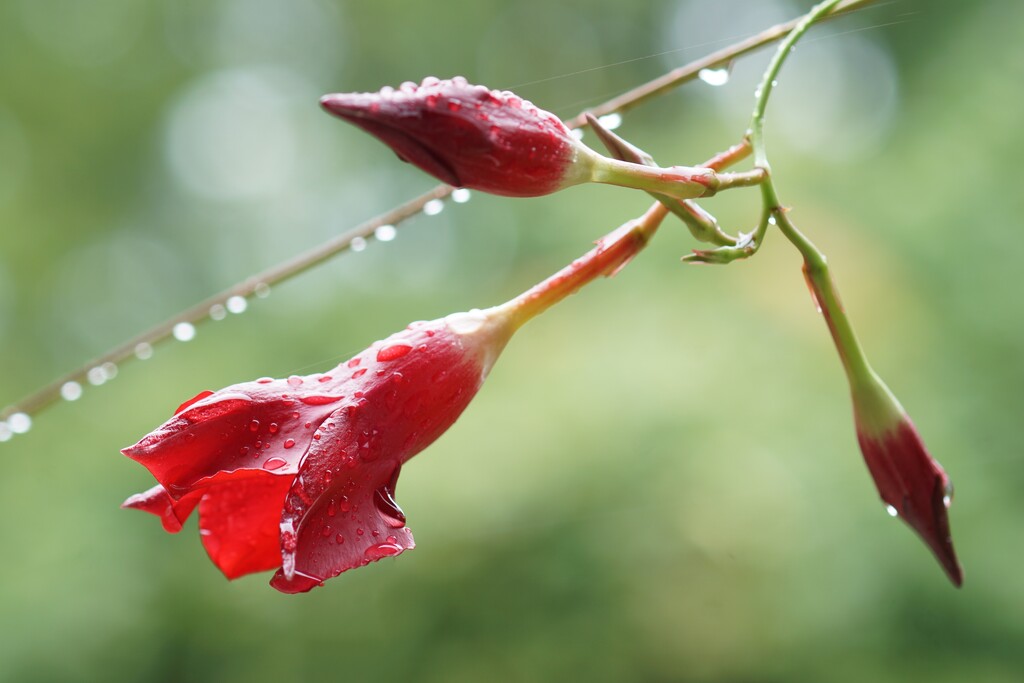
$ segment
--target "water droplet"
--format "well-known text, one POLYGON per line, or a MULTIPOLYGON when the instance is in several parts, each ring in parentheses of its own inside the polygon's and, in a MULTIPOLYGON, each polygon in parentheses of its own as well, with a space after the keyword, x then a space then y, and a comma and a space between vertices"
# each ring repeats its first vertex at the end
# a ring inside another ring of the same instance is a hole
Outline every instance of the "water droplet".
POLYGON ((395 556, 401 553, 403 548, 395 544, 387 543, 382 543, 371 546, 367 548, 364 555, 372 561, 395 556))
POLYGON ((357 532, 356 532, 358 536, 363 536, 364 534, 364 530, 361 528, 357 528, 357 532))
POLYGON ((107 381, 114 379, 118 373, 118 369, 117 365, 112 362, 104 362, 100 367, 107 381))
POLYGON ((281 458, 273 457, 264 462, 263 467, 265 470, 269 470, 271 471, 279 469, 288 464, 285 460, 281 458))
POLYGON ((388 242, 394 240, 397 235, 397 229, 392 225, 383 225, 376 228, 374 232, 374 235, 376 239, 382 242, 388 242))
POLYGON ((455 202, 460 204, 468 202, 471 197, 471 191, 466 188, 457 188, 451 192, 451 199, 455 202))
POLYGON ((209 317, 215 321, 220 321, 227 317, 227 311, 224 305, 218 303, 212 305, 209 310, 209 317))
POLYGON ((342 534, 338 534, 335 538, 335 542, 340 545, 344 543, 345 541, 344 537, 342 534))
POLYGON ((304 396, 299 399, 303 404, 316 406, 319 405, 324 405, 338 401, 344 398, 343 394, 339 396, 319 395, 313 395, 309 396, 304 396))
POLYGON ((277 433, 279 429, 279 425, 276 423, 270 423, 268 427, 268 430, 270 434, 275 434, 277 433))
POLYGON ((254 418, 249 425, 249 430, 254 433, 258 431, 260 427, 260 421, 254 418))
POLYGON ((362 360, 358 357, 354 357, 347 362, 347 367, 352 368, 359 366, 362 360))
POLYGON ((365 238, 356 236, 352 239, 349 246, 352 251, 356 252, 360 252, 366 249, 367 243, 365 238))
POLYGON ((342 497, 339 503, 339 508, 342 513, 346 513, 350 511, 352 506, 347 496, 342 496, 342 497))
POLYGON ((88 370, 87 377, 89 383, 95 386, 99 386, 106 382, 106 375, 101 366, 97 366, 88 370))
POLYGON ((243 313, 247 309, 248 303, 244 297, 236 295, 229 298, 226 302, 226 308, 230 313, 237 314, 243 313))
POLYGON ((356 379, 362 376, 367 372, 367 368, 362 368, 353 373, 351 377, 352 379, 356 379))
POLYGON ((172 334, 177 341, 188 342, 195 338, 196 331, 194 325, 188 322, 178 322, 173 328, 172 334))
POLYGON ((778 86, 778 80, 772 80, 771 84, 773 88, 778 86))
POLYGON ((616 112, 599 117, 598 122, 605 128, 609 130, 614 130, 620 127, 622 123, 622 115, 616 112))
POLYGON ((296 442, 292 439, 286 439, 283 444, 283 448, 288 449, 294 447, 295 443, 296 442))
POLYGON ((413 347, 409 344, 404 342, 400 342, 382 348, 378 350, 376 358, 378 362, 385 362, 395 360, 408 354, 413 347))
POLYGON ((944 487, 943 496, 942 500, 944 507, 949 508, 952 502, 954 494, 954 489, 953 485, 951 481, 947 481, 944 487))
POLYGON ((445 318, 445 322, 450 329, 455 333, 461 335, 473 334, 479 330, 486 320, 485 316, 479 309, 475 309, 468 312, 452 314, 445 318))
POLYGON ((253 290, 254 294, 259 298, 264 299, 268 297, 271 292, 271 288, 268 284, 263 282, 258 282, 255 286, 253 290))
POLYGON ((461 103, 455 100, 449 100, 447 104, 447 108, 452 112, 459 112, 462 106, 461 103))
POLYGON ((251 449, 247 446, 242 446, 239 450, 239 455, 243 456, 247 455, 250 450, 251 449))
POLYGON ((300 387, 303 383, 303 378, 299 376, 293 375, 287 379, 288 385, 294 388, 300 387))
POLYGON ((76 401, 82 396, 83 390, 81 385, 76 381, 68 381, 63 384, 60 390, 61 395, 64 400, 71 401, 76 401))
POLYGON ((333 378, 329 375, 324 375, 317 379, 318 383, 323 383, 330 382, 333 378))
POLYGON ((570 134, 575 140, 582 141, 584 137, 584 133, 583 129, 577 128, 570 130, 570 134))
POLYGON ((147 360, 153 356, 153 347, 148 343, 142 342, 137 344, 134 350, 135 357, 141 360, 147 360))
POLYGON ((440 214, 444 208, 444 202, 439 199, 432 199, 425 203, 423 207, 423 213, 428 216, 434 216, 440 214))
POLYGON ((392 528, 400 528, 405 525, 406 519, 404 512, 396 502, 393 495, 393 490, 388 484, 376 490, 374 497, 374 502, 377 509, 384 521, 392 528))
POLYGON ((897 517, 898 515, 898 511, 894 506, 890 505, 886 505, 886 512, 892 517, 897 517))
POLYGON ((15 434, 23 434, 27 432, 31 429, 32 423, 31 417, 27 414, 23 412, 19 412, 9 416, 7 419, 7 425, 11 432, 15 434))
POLYGON ((12 438, 13 434, 6 422, 0 422, 0 442, 4 442, 8 441, 12 438))

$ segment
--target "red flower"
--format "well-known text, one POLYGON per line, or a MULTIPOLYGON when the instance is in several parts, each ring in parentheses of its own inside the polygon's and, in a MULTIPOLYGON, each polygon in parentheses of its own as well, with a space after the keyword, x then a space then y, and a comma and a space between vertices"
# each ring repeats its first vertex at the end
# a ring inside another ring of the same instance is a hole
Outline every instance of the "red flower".
POLYGON ((546 195, 569 186, 590 181, 648 189, 681 198, 697 197, 714 192, 719 183, 715 172, 705 168, 674 167, 670 169, 649 168, 603 157, 575 139, 560 119, 512 93, 469 84, 463 77, 441 80, 428 77, 419 85, 408 81, 397 90, 387 87, 376 93, 342 93, 325 95, 321 100, 322 108, 376 136, 405 160, 446 183, 501 195, 523 197, 546 195))
POLYGON ((962 586, 963 576, 952 542, 948 514, 953 492, 951 481, 939 463, 930 456, 912 422, 890 391, 878 378, 856 385, 853 393, 858 442, 876 486, 890 513, 906 522, 927 544, 954 585, 962 586))
POLYGON ((166 531, 175 532, 198 504, 202 542, 213 561, 228 578, 278 568, 271 585, 284 592, 303 592, 342 572, 414 547, 413 538, 394 496, 402 465, 440 436, 466 408, 514 331, 524 322, 598 276, 614 274, 642 248, 665 213, 659 206, 642 220, 630 222, 601 240, 596 248, 548 280, 502 306, 415 323, 324 374, 278 380, 264 379, 203 393, 181 406, 170 420, 123 453, 145 465, 160 484, 127 500, 124 505, 161 516, 166 531))

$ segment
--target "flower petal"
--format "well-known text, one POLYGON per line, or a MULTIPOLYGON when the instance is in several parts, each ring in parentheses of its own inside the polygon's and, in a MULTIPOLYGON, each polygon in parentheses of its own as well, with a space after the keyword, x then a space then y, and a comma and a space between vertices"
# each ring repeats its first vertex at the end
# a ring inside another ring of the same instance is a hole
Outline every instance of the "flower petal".
POLYGON ((291 477, 278 476, 269 472, 253 472, 245 476, 220 475, 218 483, 209 487, 199 503, 200 531, 203 544, 214 564, 231 580, 246 574, 274 569, 280 566, 279 518, 284 499, 291 483, 291 477))

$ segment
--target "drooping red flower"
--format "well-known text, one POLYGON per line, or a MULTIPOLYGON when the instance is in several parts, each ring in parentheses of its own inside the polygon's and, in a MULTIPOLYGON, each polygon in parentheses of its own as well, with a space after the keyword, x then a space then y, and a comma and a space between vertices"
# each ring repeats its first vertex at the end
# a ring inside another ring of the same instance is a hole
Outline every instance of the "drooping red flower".
POLYGON ((128 499, 123 506, 158 514, 168 532, 179 532, 185 519, 198 505, 201 539, 210 557, 228 578, 276 568, 271 584, 283 592, 303 592, 346 570, 401 553, 415 544, 394 494, 402 465, 438 438, 459 416, 476 393, 513 332, 526 321, 600 275, 612 275, 642 248, 665 214, 659 205, 638 221, 631 221, 599 241, 596 248, 544 282, 501 306, 414 323, 326 373, 285 379, 263 379, 200 394, 180 407, 170 420, 123 452, 147 467, 159 482, 156 487, 128 499))
POLYGON ((457 77, 445 81, 430 77, 419 85, 407 81, 398 90, 388 87, 374 93, 335 93, 321 97, 321 106, 328 112, 365 130, 392 148, 399 157, 448 184, 507 196, 524 197, 545 195, 582 182, 600 182, 658 191, 681 199, 713 193, 718 186, 717 174, 706 168, 675 167, 667 169, 655 169, 605 158, 574 138, 558 117, 507 91, 495 91, 457 77))
POLYGON ((927 544, 954 585, 962 586, 963 574, 953 546, 948 515, 953 493, 952 483, 941 465, 929 454, 909 417, 885 385, 876 377, 874 382, 866 382, 854 388, 853 397, 858 441, 867 466, 882 499, 890 513, 906 522, 927 544))

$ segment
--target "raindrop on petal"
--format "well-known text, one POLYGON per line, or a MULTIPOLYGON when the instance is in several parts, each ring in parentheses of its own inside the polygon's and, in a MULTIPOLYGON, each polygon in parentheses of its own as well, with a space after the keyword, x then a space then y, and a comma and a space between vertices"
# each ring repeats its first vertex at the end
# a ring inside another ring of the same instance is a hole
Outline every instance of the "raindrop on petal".
POLYGON ((886 508, 886 512, 892 517, 897 517, 898 515, 898 511, 895 507, 891 505, 887 505, 886 508))

